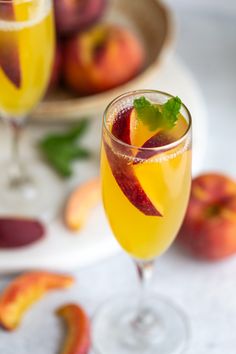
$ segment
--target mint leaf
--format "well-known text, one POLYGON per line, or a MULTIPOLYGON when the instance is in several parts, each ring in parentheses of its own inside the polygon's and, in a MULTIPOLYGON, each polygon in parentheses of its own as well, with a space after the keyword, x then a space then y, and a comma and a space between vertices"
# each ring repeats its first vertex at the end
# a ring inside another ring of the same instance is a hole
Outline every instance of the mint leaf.
POLYGON ((89 126, 90 123, 88 119, 83 119, 75 126, 71 129, 70 128, 69 132, 64 135, 66 139, 73 140, 77 140, 81 138, 86 132, 88 130, 89 126))
POLYGON ((85 159, 90 157, 90 152, 85 148, 79 146, 79 140, 83 135, 86 131, 89 125, 88 120, 81 120, 78 124, 68 131, 62 134, 50 134, 43 138, 40 142, 40 148, 43 154, 52 167, 63 177, 70 177, 73 172, 72 165, 75 160, 80 159, 85 159))
POLYGON ((163 120, 165 123, 167 128, 169 129, 173 128, 176 124, 178 119, 178 117, 181 107, 182 103, 179 97, 177 96, 170 99, 162 106, 162 110, 163 120))
POLYGON ((143 96, 134 100, 134 107, 136 111, 138 119, 142 120, 142 123, 148 126, 150 131, 154 131, 159 128, 164 129, 171 129, 176 125, 182 102, 179 97, 174 97, 169 99, 164 105, 160 105, 154 104, 149 101, 143 96))
POLYGON ((158 106, 153 104, 147 100, 144 96, 134 100, 134 107, 137 113, 137 117, 143 122, 143 124, 147 125, 151 131, 153 131, 157 129, 162 118, 161 112, 159 110, 158 106))
POLYGON ((89 121, 86 119, 84 119, 74 126, 68 131, 64 133, 62 133, 48 134, 42 141, 43 144, 55 145, 63 143, 78 141, 85 133, 87 130, 89 126, 89 121))

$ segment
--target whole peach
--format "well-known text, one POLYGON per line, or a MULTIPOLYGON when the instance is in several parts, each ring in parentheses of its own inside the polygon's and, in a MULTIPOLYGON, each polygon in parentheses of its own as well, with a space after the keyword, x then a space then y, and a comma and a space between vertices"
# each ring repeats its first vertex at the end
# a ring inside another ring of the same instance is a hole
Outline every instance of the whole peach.
POLYGON ((233 180, 226 176, 211 173, 199 176, 193 180, 192 188, 189 205, 186 214, 182 227, 179 233, 179 239, 196 256, 210 260, 219 260, 236 253, 236 184, 233 180))
POLYGON ((83 29, 92 24, 96 22, 102 15, 105 9, 107 0, 54 0, 55 14, 56 25, 58 33, 63 36, 71 34, 83 29))
POLYGON ((81 33, 66 41, 64 49, 64 68, 63 72, 64 80, 68 87, 78 94, 83 95, 95 94, 115 87, 124 83, 133 78, 142 68, 144 64, 144 50, 140 42, 133 33, 128 30, 118 26, 110 25, 97 26, 86 32, 81 33))

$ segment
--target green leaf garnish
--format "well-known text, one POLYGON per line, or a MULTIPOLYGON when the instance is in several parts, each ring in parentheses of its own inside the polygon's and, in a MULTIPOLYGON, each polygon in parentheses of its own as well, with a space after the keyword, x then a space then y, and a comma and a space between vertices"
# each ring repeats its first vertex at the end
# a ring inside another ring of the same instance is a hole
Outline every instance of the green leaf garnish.
POLYGON ((69 177, 72 175, 73 171, 72 165, 75 160, 80 159, 85 159, 90 157, 90 152, 85 148, 79 146, 79 140, 87 130, 89 125, 89 121, 85 119, 82 120, 75 126, 67 132, 63 134, 52 134, 48 135, 41 140, 39 145, 41 150, 48 161, 51 165, 61 176, 65 177, 69 177))
POLYGON ((176 125, 180 111, 182 103, 180 98, 177 96, 170 99, 162 106, 162 110, 163 120, 165 121, 167 128, 171 129, 172 128, 176 125))
POLYGON ((160 128, 165 129, 171 129, 176 125, 181 107, 182 103, 179 97, 175 97, 171 98, 163 105, 158 105, 152 103, 143 96, 134 100, 134 107, 137 113, 137 117, 146 125, 149 127, 149 130, 153 131, 160 128))
POLYGON ((157 129, 160 121, 162 120, 162 115, 160 111, 159 110, 158 106, 153 104, 149 101, 143 96, 139 98, 134 100, 134 107, 137 113, 138 119, 139 119, 146 125, 148 125, 149 129, 152 131, 157 129))

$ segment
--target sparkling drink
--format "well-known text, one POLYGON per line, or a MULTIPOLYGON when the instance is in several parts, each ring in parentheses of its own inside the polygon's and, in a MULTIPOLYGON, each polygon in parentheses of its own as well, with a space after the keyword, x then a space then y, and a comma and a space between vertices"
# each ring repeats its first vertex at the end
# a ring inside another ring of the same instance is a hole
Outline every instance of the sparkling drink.
POLYGON ((181 311, 168 301, 153 294, 147 293, 147 284, 153 272, 155 259, 167 249, 173 241, 183 220, 190 192, 191 178, 191 117, 189 112, 178 97, 173 97, 162 92, 147 90, 141 90, 125 94, 114 100, 107 108, 104 115, 101 158, 101 173, 103 201, 106 214, 114 235, 122 247, 132 258, 136 266, 141 285, 141 295, 133 293, 118 297, 105 304, 95 318, 93 325, 93 335, 94 345, 98 352, 106 354, 112 353, 117 354, 149 354, 153 353, 172 354, 182 353, 187 341, 188 333, 186 322, 181 311))
MULTIPOLYGON (((0 112, 3 117, 21 118, 31 111, 41 98, 47 86, 51 71, 54 51, 54 31, 52 9, 50 2, 46 1, 36 1, 33 7, 30 1, 20 2, 16 1, 8 5, 6 10, 9 14, 7 19, 0 19, 0 59, 0 112)), ((0 7, 3 9, 3 3, 0 7)))
MULTIPOLYGON (((114 234, 121 246, 132 256, 138 259, 147 260, 155 258, 165 251, 173 241, 180 226, 186 209, 190 189, 191 177, 191 151, 189 143, 185 141, 177 147, 174 145, 166 150, 159 151, 148 159, 144 156, 136 157, 139 153, 138 149, 123 151, 122 155, 114 143, 113 145, 114 153, 124 166, 134 174, 142 189, 151 201, 155 208, 160 212, 161 216, 157 216, 147 215, 138 209, 124 194, 118 184, 111 167, 103 144, 101 162, 102 184, 103 197, 105 210, 114 234)), ((173 143, 187 132, 188 125, 184 117, 180 116, 176 125, 167 135, 171 135, 173 143)), ((136 136, 132 140, 142 144, 150 138, 150 134, 155 135, 158 131, 152 132, 148 131, 142 123, 132 129, 137 130, 131 133, 136 136)), ((114 119, 123 119, 123 114, 119 116, 114 119)), ((111 129, 112 121, 107 129, 111 129)), ((137 117, 131 117, 135 120, 138 122, 137 117)), ((133 111, 131 115, 137 115, 133 111)))
POLYGON ((12 140, 11 159, 2 163, 2 169, 5 173, 0 175, 0 197, 2 201, 0 208, 2 214, 42 218, 47 219, 52 218, 57 209, 60 184, 50 170, 35 160, 29 163, 20 157, 19 149, 20 137, 29 114, 42 98, 47 88, 51 73, 54 56, 55 42, 55 35, 52 0, 0 0, 0 115, 8 124, 12 132, 12 140))

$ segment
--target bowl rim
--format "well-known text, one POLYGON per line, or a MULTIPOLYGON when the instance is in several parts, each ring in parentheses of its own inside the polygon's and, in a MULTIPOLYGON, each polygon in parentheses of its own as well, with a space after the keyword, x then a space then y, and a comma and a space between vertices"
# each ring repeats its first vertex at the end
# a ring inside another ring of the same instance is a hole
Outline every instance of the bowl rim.
POLYGON ((160 8, 159 9, 165 18, 167 31, 166 32, 161 49, 157 56, 150 65, 149 65, 135 77, 124 84, 120 85, 115 88, 96 94, 84 97, 74 97, 56 100, 43 100, 34 111, 31 116, 33 120, 61 120, 61 115, 65 121, 69 121, 71 119, 78 118, 80 111, 85 115, 91 115, 103 107, 105 108, 110 101, 124 92, 130 91, 136 87, 140 87, 141 83, 153 76, 153 74, 159 71, 165 58, 167 58, 172 49, 173 49, 176 37, 176 21, 172 10, 165 2, 158 0, 148 0, 160 8), (91 105, 91 100, 93 100, 93 105, 91 105))

